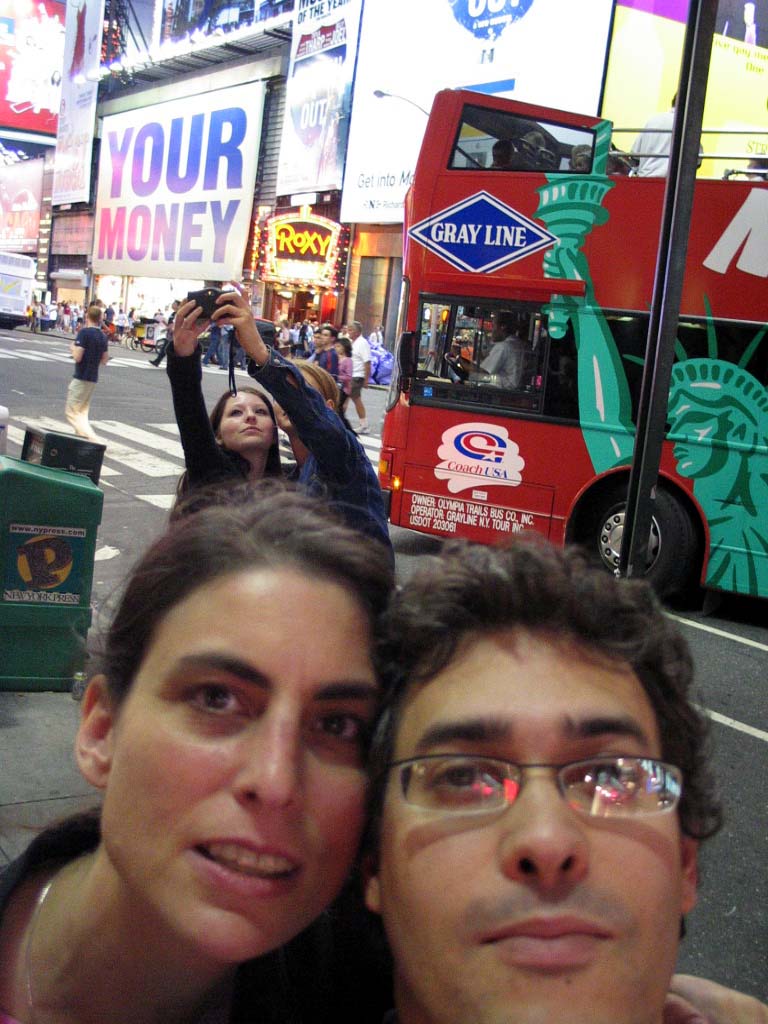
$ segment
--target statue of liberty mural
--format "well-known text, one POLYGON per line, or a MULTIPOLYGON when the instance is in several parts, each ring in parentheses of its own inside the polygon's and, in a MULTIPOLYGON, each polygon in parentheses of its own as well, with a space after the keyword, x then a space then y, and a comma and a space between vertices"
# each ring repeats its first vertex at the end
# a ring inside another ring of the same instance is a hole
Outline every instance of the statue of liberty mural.
MULTIPOLYGON (((693 492, 709 523, 710 551, 706 581, 711 586, 751 594, 768 594, 768 396, 765 387, 745 369, 768 328, 759 331, 737 366, 717 358, 717 343, 711 314, 705 298, 708 315, 708 358, 689 359, 679 342, 676 347, 678 361, 673 368, 669 401, 670 437, 679 475, 693 480, 693 492)), ((543 255, 546 276, 585 282, 584 296, 553 295, 547 307, 550 335, 562 338, 571 322, 577 348, 580 427, 596 475, 631 461, 635 435, 627 379, 613 336, 595 296, 589 265, 581 247, 588 232, 608 219, 602 202, 613 185, 606 173, 611 129, 610 122, 601 122, 597 128, 592 174, 552 175, 541 189, 537 215, 560 241, 543 255)))
POLYGON ((582 250, 585 236, 597 225, 604 224, 609 216, 601 204, 613 185, 605 172, 610 147, 611 125, 604 120, 597 126, 592 174, 557 175, 548 178, 549 184, 539 189, 540 200, 536 215, 559 240, 544 256, 544 272, 549 277, 585 281, 584 296, 553 295, 546 309, 549 317, 549 332, 555 338, 564 337, 569 319, 573 327, 577 351, 580 422, 584 439, 596 474, 600 474, 631 459, 634 442, 634 428, 631 418, 631 401, 626 377, 615 342, 601 308, 596 301, 589 265, 582 250))
POLYGON ((673 366, 669 404, 670 439, 679 475, 693 480, 693 491, 707 517, 710 531, 710 554, 706 579, 707 585, 743 593, 768 594, 768 391, 758 380, 744 369, 768 329, 768 325, 759 331, 738 365, 717 359, 714 326, 709 321, 711 358, 685 359, 673 366))

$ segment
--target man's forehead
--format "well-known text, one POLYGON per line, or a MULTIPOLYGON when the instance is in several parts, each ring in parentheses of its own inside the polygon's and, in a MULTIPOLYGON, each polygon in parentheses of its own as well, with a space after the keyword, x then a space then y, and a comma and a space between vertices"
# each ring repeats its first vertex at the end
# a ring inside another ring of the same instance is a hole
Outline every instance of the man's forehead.
POLYGON ((655 713, 643 686, 629 665, 602 660, 575 644, 550 641, 544 637, 505 631, 465 641, 447 666, 428 681, 413 687, 402 705, 396 745, 398 757, 435 750, 441 745, 519 743, 538 733, 558 742, 569 743, 597 736, 622 736, 653 752, 659 748, 659 731, 655 713))

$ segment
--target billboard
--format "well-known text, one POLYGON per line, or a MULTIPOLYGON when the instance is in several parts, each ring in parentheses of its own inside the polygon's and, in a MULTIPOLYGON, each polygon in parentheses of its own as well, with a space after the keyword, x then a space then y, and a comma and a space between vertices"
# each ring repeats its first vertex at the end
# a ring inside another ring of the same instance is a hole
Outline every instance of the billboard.
MULTIPOLYGON (((766 110, 766 78, 768 74, 768 0, 755 0, 749 3, 719 0, 704 112, 702 146, 705 153, 722 155, 722 159, 704 159, 698 175, 722 178, 726 170, 746 166, 739 161, 768 155, 768 114, 766 110), (724 131, 740 132, 736 135, 717 134, 724 131)), ((673 0, 618 0, 611 44, 602 113, 618 128, 641 128, 652 114, 671 109, 671 101, 678 88, 681 58, 688 4, 673 0)), ((629 150, 636 134, 614 131, 614 141, 621 150, 629 150)))
POLYGON ((67 8, 66 29, 59 124, 55 155, 52 200, 54 205, 89 201, 91 180, 91 159, 100 65, 104 10, 104 0, 75 0, 67 8))
POLYGON ((20 252, 37 252, 40 219, 40 207, 42 194, 44 157, 5 166, 0 163, 0 250, 20 252))
POLYGON ((0 129, 22 131, 55 137, 60 101, 64 38, 65 3, 54 0, 46 0, 34 4, 29 0, 0 0, 0 129))
POLYGON ((294 6, 294 0, 205 0, 157 0, 155 18, 155 45, 214 35, 222 36, 237 30, 241 35, 243 30, 260 31, 262 22, 292 11, 294 6))
POLYGON ((366 0, 363 13, 341 213, 342 221, 364 223, 402 223, 404 195, 411 180, 432 99, 439 89, 463 87, 583 113, 597 113, 613 2, 609 0, 431 0, 366 0))
POLYGON ((283 128, 278 172, 277 193, 281 195, 310 190, 341 189, 351 107, 352 85, 357 47, 362 0, 297 0, 294 18, 290 67, 287 85, 286 112, 283 128))
POLYGON ((95 273, 154 277, 224 280, 241 276, 251 218, 262 118, 264 83, 260 81, 117 114, 104 119, 100 155, 94 241, 93 266, 95 273))

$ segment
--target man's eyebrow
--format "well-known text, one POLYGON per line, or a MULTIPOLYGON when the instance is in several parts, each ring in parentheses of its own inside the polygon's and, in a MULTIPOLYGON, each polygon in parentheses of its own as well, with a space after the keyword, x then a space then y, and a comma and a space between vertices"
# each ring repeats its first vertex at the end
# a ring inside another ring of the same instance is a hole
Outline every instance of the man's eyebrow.
MULTIPOLYGON (((482 743, 508 740, 519 730, 514 721, 495 718, 478 718, 433 723, 427 728, 415 745, 414 753, 418 755, 445 744, 460 743, 482 743)), ((635 738, 642 745, 649 745, 650 739, 636 720, 630 716, 618 715, 592 715, 579 719, 564 715, 559 726, 568 739, 584 739, 596 737, 611 736, 635 738)), ((559 728, 554 724, 553 731, 559 728)))
MULTIPOLYGON (((273 682, 270 677, 249 663, 238 658, 216 652, 182 656, 176 664, 181 671, 196 669, 211 669, 225 672, 268 692, 273 689, 273 682)), ((351 679, 331 682, 321 686, 313 695, 313 699, 318 700, 359 699, 368 700, 378 697, 379 689, 375 681, 351 679)))
POLYGON ((475 718, 435 723, 425 730, 415 746, 415 754, 423 753, 435 747, 445 744, 460 742, 478 743, 488 741, 502 740, 510 735, 510 723, 488 718, 475 718))
POLYGON ((567 715, 565 719, 565 729, 567 733, 575 738, 588 738, 612 735, 616 736, 633 738, 647 746, 650 742, 650 738, 634 717, 627 715, 600 715, 587 717, 576 720, 567 715))

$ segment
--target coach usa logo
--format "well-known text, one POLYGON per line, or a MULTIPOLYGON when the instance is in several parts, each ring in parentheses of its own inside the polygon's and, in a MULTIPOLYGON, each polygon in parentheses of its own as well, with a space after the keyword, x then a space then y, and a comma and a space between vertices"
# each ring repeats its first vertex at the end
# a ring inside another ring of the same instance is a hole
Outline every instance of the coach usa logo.
POLYGON ((558 239, 533 221, 487 192, 482 191, 414 225, 409 232, 409 236, 460 270, 478 273, 489 273, 556 243, 558 239))
POLYGON ((533 4, 533 0, 449 0, 454 18, 477 38, 483 40, 493 41, 513 22, 523 17, 533 4))

